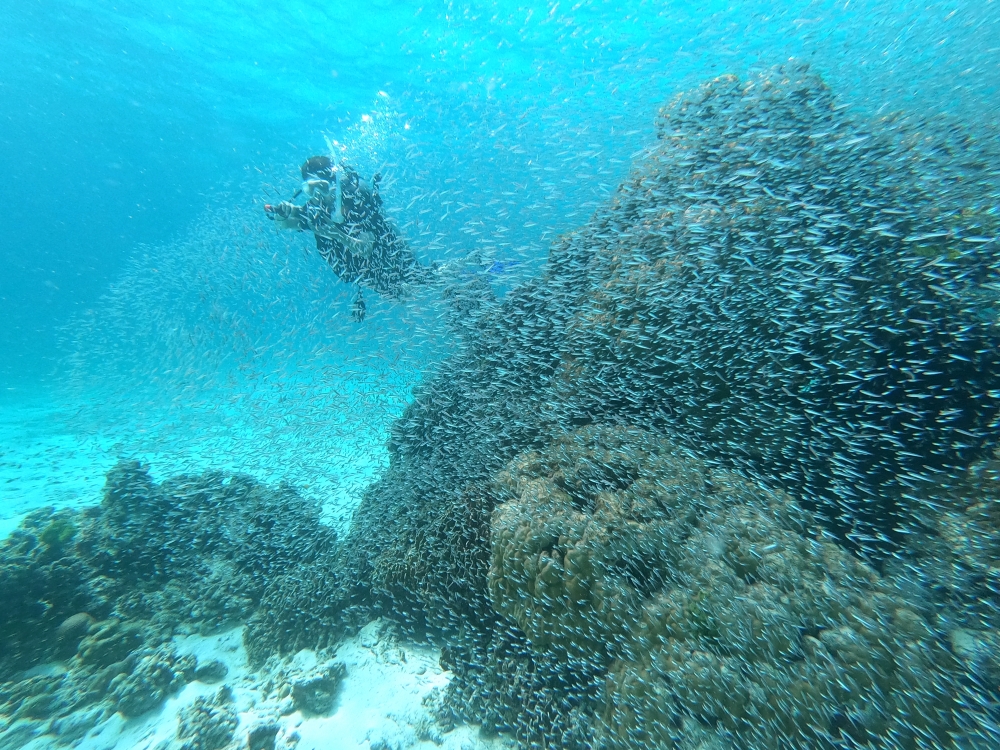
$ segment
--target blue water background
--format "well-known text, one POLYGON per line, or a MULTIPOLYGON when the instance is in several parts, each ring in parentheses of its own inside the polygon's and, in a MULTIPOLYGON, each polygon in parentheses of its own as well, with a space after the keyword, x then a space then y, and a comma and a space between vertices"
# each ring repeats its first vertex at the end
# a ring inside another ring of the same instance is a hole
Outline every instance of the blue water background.
POLYGON ((4 387, 30 388, 51 373, 59 357, 56 330, 100 297, 141 243, 166 243, 183 234, 202 213, 228 209, 249 195, 220 191, 235 185, 253 188, 253 168, 289 167, 324 145, 323 134, 339 135, 371 107, 379 89, 390 93, 418 128, 411 137, 423 154, 425 187, 437 187, 451 175, 466 183, 475 164, 493 171, 479 178, 491 186, 524 181, 527 160, 539 165, 557 188, 546 191, 538 174, 529 189, 514 189, 515 214, 543 213, 517 240, 544 250, 543 228, 567 229, 587 217, 573 208, 603 196, 650 133, 655 107, 679 88, 713 74, 800 56, 813 62, 839 94, 858 106, 943 110, 971 118, 996 114, 1000 28, 997 2, 604 2, 564 3, 262 2, 45 2, 6 3, 0 31, 0 265, 0 338, 4 387), (543 199, 545 211, 528 207, 543 199))
POLYGON ((23 506, 39 499, 25 489, 29 472, 43 495, 52 490, 53 454, 62 456, 61 471, 101 475, 92 462, 65 459, 89 435, 103 457, 144 453, 155 460, 182 444, 209 463, 240 450, 271 460, 303 482, 339 450, 338 466, 360 462, 358 481, 370 479, 385 457, 362 460, 406 402, 413 384, 456 343, 432 299, 401 306, 369 300, 370 320, 360 328, 349 323, 350 290, 322 265, 305 235, 277 235, 264 219, 260 206, 295 190, 299 162, 336 144, 365 173, 384 172, 383 196, 398 226, 424 261, 456 259, 475 249, 502 260, 518 260, 507 285, 537 270, 553 237, 577 227, 610 195, 636 154, 652 141, 655 111, 674 94, 721 73, 743 73, 796 57, 810 62, 847 106, 869 115, 896 110, 944 115, 970 128, 996 129, 1000 96, 1000 5, 994 0, 970 2, 570 2, 550 3, 282 2, 7 2, 0 29, 0 380, 5 408, 0 476, 13 476, 2 502, 23 506), (58 403, 61 441, 39 437, 56 422, 51 406, 58 403))

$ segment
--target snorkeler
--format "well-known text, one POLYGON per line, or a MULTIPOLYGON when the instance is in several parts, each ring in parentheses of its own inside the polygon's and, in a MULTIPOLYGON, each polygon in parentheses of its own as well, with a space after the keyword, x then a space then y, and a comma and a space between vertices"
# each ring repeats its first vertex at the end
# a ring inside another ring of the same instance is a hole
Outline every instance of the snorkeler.
POLYGON ((371 190, 353 169, 345 165, 335 166, 327 156, 313 156, 301 166, 302 186, 293 199, 304 193, 308 198, 302 206, 289 201, 263 206, 267 215, 280 228, 314 232, 318 251, 343 281, 358 284, 358 294, 351 314, 356 322, 364 321, 365 309, 362 289, 367 288, 384 297, 398 299, 410 288, 430 282, 438 276, 436 268, 420 264, 405 242, 399 237, 384 215, 378 190, 380 174, 374 175, 371 190))

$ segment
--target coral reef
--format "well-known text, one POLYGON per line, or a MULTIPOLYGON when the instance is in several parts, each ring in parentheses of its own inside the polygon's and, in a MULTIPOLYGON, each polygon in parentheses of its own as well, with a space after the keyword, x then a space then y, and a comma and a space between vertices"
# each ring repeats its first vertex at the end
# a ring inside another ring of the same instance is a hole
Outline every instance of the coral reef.
POLYGON ((87 635, 81 639, 78 651, 59 668, 36 675, 0 683, 0 712, 18 718, 42 720, 54 719, 56 734, 84 732, 92 725, 80 726, 79 715, 82 710, 94 721, 117 711, 126 717, 135 717, 155 708, 167 697, 195 677, 196 665, 194 658, 179 656, 163 635, 153 631, 146 632, 136 624, 125 625, 113 619, 90 624, 87 635))
POLYGON ((73 618, 79 623, 81 617, 102 616, 110 612, 111 604, 108 600, 107 583, 66 547, 72 537, 54 545, 44 542, 45 537, 52 539, 52 528, 76 528, 74 511, 41 509, 30 514, 10 537, 0 542, 0 588, 3 592, 4 606, 0 610, 0 633, 3 639, 3 647, 0 651, 0 671, 7 673, 30 666, 47 656, 60 640, 78 640, 84 631, 79 624, 59 629, 73 618))
POLYGON ((996 685, 988 683, 996 612, 995 587, 979 553, 956 560, 962 536, 991 520, 965 547, 985 544, 997 525, 978 499, 961 506, 950 531, 940 503, 916 500, 930 484, 947 485, 1000 444, 1000 336, 993 293, 1000 265, 995 242, 967 241, 991 226, 987 196, 998 192, 988 144, 964 137, 947 123, 894 116, 866 122, 851 116, 807 66, 793 63, 744 79, 726 75, 679 96, 660 113, 657 144, 637 163, 608 206, 553 245, 545 271, 475 318, 476 334, 422 386, 391 432, 391 467, 366 495, 344 547, 342 574, 374 609, 409 632, 444 644, 443 662, 456 674, 439 709, 443 721, 472 720, 515 735, 525 747, 724 746, 988 746, 996 741, 996 685), (928 512, 918 531, 941 541, 916 553, 915 504, 928 512), (602 447, 576 448, 588 425, 600 425, 602 447), (670 515, 670 503, 708 513, 702 522, 670 515))
POLYGON ((730 473, 709 469, 664 438, 625 428, 588 427, 556 441, 547 451, 520 456, 496 481, 513 498, 497 507, 492 517, 490 591, 496 609, 516 622, 535 651, 552 651, 607 666, 607 678, 597 730, 598 747, 676 746, 685 718, 716 731, 719 740, 741 747, 897 742, 906 747, 945 744, 958 729, 960 666, 926 621, 872 569, 829 541, 808 535, 808 517, 785 494, 764 489, 730 473))
POLYGON ((181 712, 177 735, 177 750, 220 750, 225 747, 233 740, 239 721, 231 693, 225 688, 221 688, 212 698, 202 697, 195 700, 194 704, 181 712))
MULTIPOLYGON (((0 616, 0 668, 9 680, 0 684, 0 712, 20 720, 56 720, 71 736, 87 730, 73 717, 92 707, 94 720, 116 711, 130 718, 154 709, 187 682, 222 680, 226 666, 220 663, 197 665, 191 657, 180 657, 169 643, 170 635, 214 630, 268 611, 267 591, 272 583, 315 579, 318 565, 336 557, 337 541, 334 531, 320 522, 320 506, 285 487, 269 490, 246 477, 211 474, 177 477, 157 486, 138 462, 119 463, 108 475, 102 504, 80 511, 42 509, 28 516, 10 538, 0 543, 0 582, 10 605, 0 616), (58 665, 37 675, 20 672, 47 662, 58 665)), ((268 654, 308 645, 301 636, 276 630, 257 649, 268 654)), ((286 593, 287 610, 310 611, 314 622, 322 612, 311 598, 294 600, 286 593)), ((187 738, 192 747, 209 740, 187 738)), ((319 627, 305 634, 319 638, 319 627)))
POLYGON ((178 657, 174 649, 167 644, 154 650, 148 648, 132 652, 129 657, 131 664, 129 671, 118 675, 112 679, 108 687, 108 698, 115 709, 127 717, 138 716, 159 706, 166 697, 175 692, 194 677, 196 663, 192 656, 178 657))
POLYGON ((900 498, 918 478, 963 467, 987 453, 996 437, 998 330, 982 297, 997 281, 997 258, 984 246, 965 243, 954 213, 942 227, 936 183, 924 174, 926 143, 950 137, 945 129, 899 119, 864 124, 848 117, 819 78, 803 67, 791 64, 745 81, 726 75, 676 99, 660 114, 659 143, 634 169, 611 202, 585 226, 554 244, 543 276, 515 291, 482 323, 482 333, 421 389, 394 431, 392 451, 403 460, 432 460, 442 477, 486 469, 494 471, 518 451, 590 421, 622 419, 657 430, 670 426, 683 442, 709 459, 775 480, 823 513, 831 528, 862 546, 884 545, 896 536, 900 498), (911 249, 927 235, 960 259, 927 258, 911 249))
MULTIPOLYGON (((1000 745, 1000 511, 1000 327, 996 313, 998 273, 995 212, 985 196, 998 194, 987 148, 945 124, 893 116, 866 123, 850 116, 808 67, 792 63, 743 80, 725 75, 676 98, 659 114, 657 141, 589 223, 555 242, 543 273, 464 319, 462 347, 420 386, 391 433, 389 469, 367 491, 343 544, 320 521, 319 507, 286 487, 269 490, 246 478, 213 473, 154 483, 140 464, 122 463, 110 474, 102 506, 82 512, 35 512, 0 549, 0 582, 11 604, 0 616, 0 668, 21 677, 0 685, 0 714, 11 717, 10 737, 29 738, 49 721, 78 738, 72 711, 141 713, 186 681, 219 672, 176 656, 167 637, 245 622, 244 643, 254 666, 305 647, 324 648, 377 616, 405 635, 437 643, 454 677, 432 707, 442 728, 463 720, 512 735, 523 748, 985 748, 1000 745), (53 670, 17 672, 58 658, 53 670)), ((176 742, 193 750, 232 742, 235 710, 224 689, 186 712, 176 742)), ((281 675, 272 691, 283 712, 324 713, 333 705, 340 677, 331 669, 281 675)), ((274 748, 278 730, 266 724, 250 731, 249 747, 274 748)), ((400 723, 407 742, 439 735, 422 720, 400 723)), ((392 733, 368 738, 373 747, 391 746, 392 733)))

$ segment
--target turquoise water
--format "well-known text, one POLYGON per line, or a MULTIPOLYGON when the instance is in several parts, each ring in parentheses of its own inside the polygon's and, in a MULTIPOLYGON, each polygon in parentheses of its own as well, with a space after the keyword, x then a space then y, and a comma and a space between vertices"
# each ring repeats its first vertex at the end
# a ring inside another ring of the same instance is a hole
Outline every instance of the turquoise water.
MULTIPOLYGON (((45 506, 78 508, 99 503, 107 472, 121 459, 146 462, 154 480, 207 469, 245 473, 268 484, 289 483, 322 506, 324 518, 343 534, 364 492, 390 467, 392 426, 446 361, 470 344, 441 296, 427 289, 401 301, 366 293, 367 320, 351 321, 355 287, 341 283, 319 256, 309 234, 278 233, 262 207, 289 198, 300 185, 299 164, 316 153, 343 157, 364 176, 382 173, 381 195, 391 220, 422 263, 461 263, 473 253, 504 266, 489 282, 500 300, 543 273, 552 243, 583 226, 657 144, 656 113, 673 97, 726 73, 747 77, 794 58, 821 76, 844 112, 876 122, 897 112, 959 124, 973 141, 995 139, 1000 123, 1000 5, 996 0, 928 2, 870 0, 484 3, 434 2, 49 2, 30 0, 5 6, 0 35, 0 538, 6 537, 30 511, 45 506)), ((998 197, 985 194, 975 210, 995 216, 998 197)))
MULTIPOLYGON (((578 3, 527 5, 316 4, 221 4, 61 3, 25 3, 10 7, 0 38, 5 52, 0 66, 4 120, 1 171, 3 255, 4 382, 28 389, 50 374, 61 355, 56 332, 100 297, 142 245, 175 242, 203 215, 244 206, 260 190, 253 169, 291 178, 291 165, 324 146, 324 134, 340 138, 375 102, 380 89, 391 95, 394 109, 413 121, 406 149, 379 153, 379 160, 420 161, 420 176, 399 172, 409 190, 432 192, 454 176, 465 187, 474 171, 485 190, 523 178, 514 198, 517 213, 531 212, 536 225, 513 240, 542 253, 544 228, 561 232, 580 219, 571 209, 604 194, 622 173, 630 155, 648 140, 654 110, 673 93, 710 75, 797 57, 811 60, 850 105, 878 110, 903 106, 987 118, 997 91, 996 10, 993 3, 842 2, 578 3)), ((456 243, 454 223, 434 227, 456 243)), ((410 200, 394 190, 393 199, 406 206, 410 200)))
MULTIPOLYGON (((177 376, 187 360, 207 368, 204 352, 226 350, 229 366, 260 368, 265 378, 280 379, 282 368, 311 369, 281 356, 260 359, 251 347, 235 353, 233 337, 290 345, 307 361, 347 340, 343 317, 349 293, 305 253, 309 243, 275 237, 261 219, 260 204, 295 189, 295 164, 338 139, 365 173, 384 168, 385 198, 423 259, 460 257, 478 246, 525 262, 524 273, 538 267, 552 238, 581 224, 627 172, 631 157, 650 142, 656 109, 675 93, 718 73, 738 73, 794 57, 810 61, 848 106, 877 113, 902 108, 978 121, 995 118, 999 78, 995 3, 793 2, 471 4, 351 3, 224 4, 26 3, 10 8, 0 34, 0 106, 5 114, 0 155, 1 351, 5 409, 68 398, 108 404, 106 398, 79 395, 125 363, 139 383, 116 382, 126 390, 162 382, 163 407, 186 400, 218 372, 190 373, 191 383, 177 376), (195 277, 218 295, 214 311, 193 299, 181 302, 174 291, 190 292, 195 277), (205 339, 195 343, 169 340, 181 316, 205 339), (219 248, 243 242, 238 258, 219 248)), ((126 399, 103 417, 123 425, 139 413, 126 399)), ((369 335, 365 340, 378 352, 382 341, 369 335)))

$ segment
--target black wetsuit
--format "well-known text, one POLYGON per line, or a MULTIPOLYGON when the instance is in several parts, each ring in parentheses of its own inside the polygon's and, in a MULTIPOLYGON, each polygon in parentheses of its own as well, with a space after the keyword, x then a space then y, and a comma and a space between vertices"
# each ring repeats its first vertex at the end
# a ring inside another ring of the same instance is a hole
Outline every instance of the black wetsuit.
POLYGON ((285 224, 300 229, 314 231, 318 251, 342 280, 376 292, 383 297, 398 298, 405 293, 406 288, 428 282, 434 275, 434 269, 420 264, 407 245, 396 233, 384 216, 381 199, 378 193, 378 175, 374 181, 374 190, 369 190, 353 169, 341 167, 342 210, 344 221, 339 225, 332 220, 336 209, 335 187, 332 181, 329 190, 315 194, 302 206, 286 205, 289 216, 281 216, 285 224))

